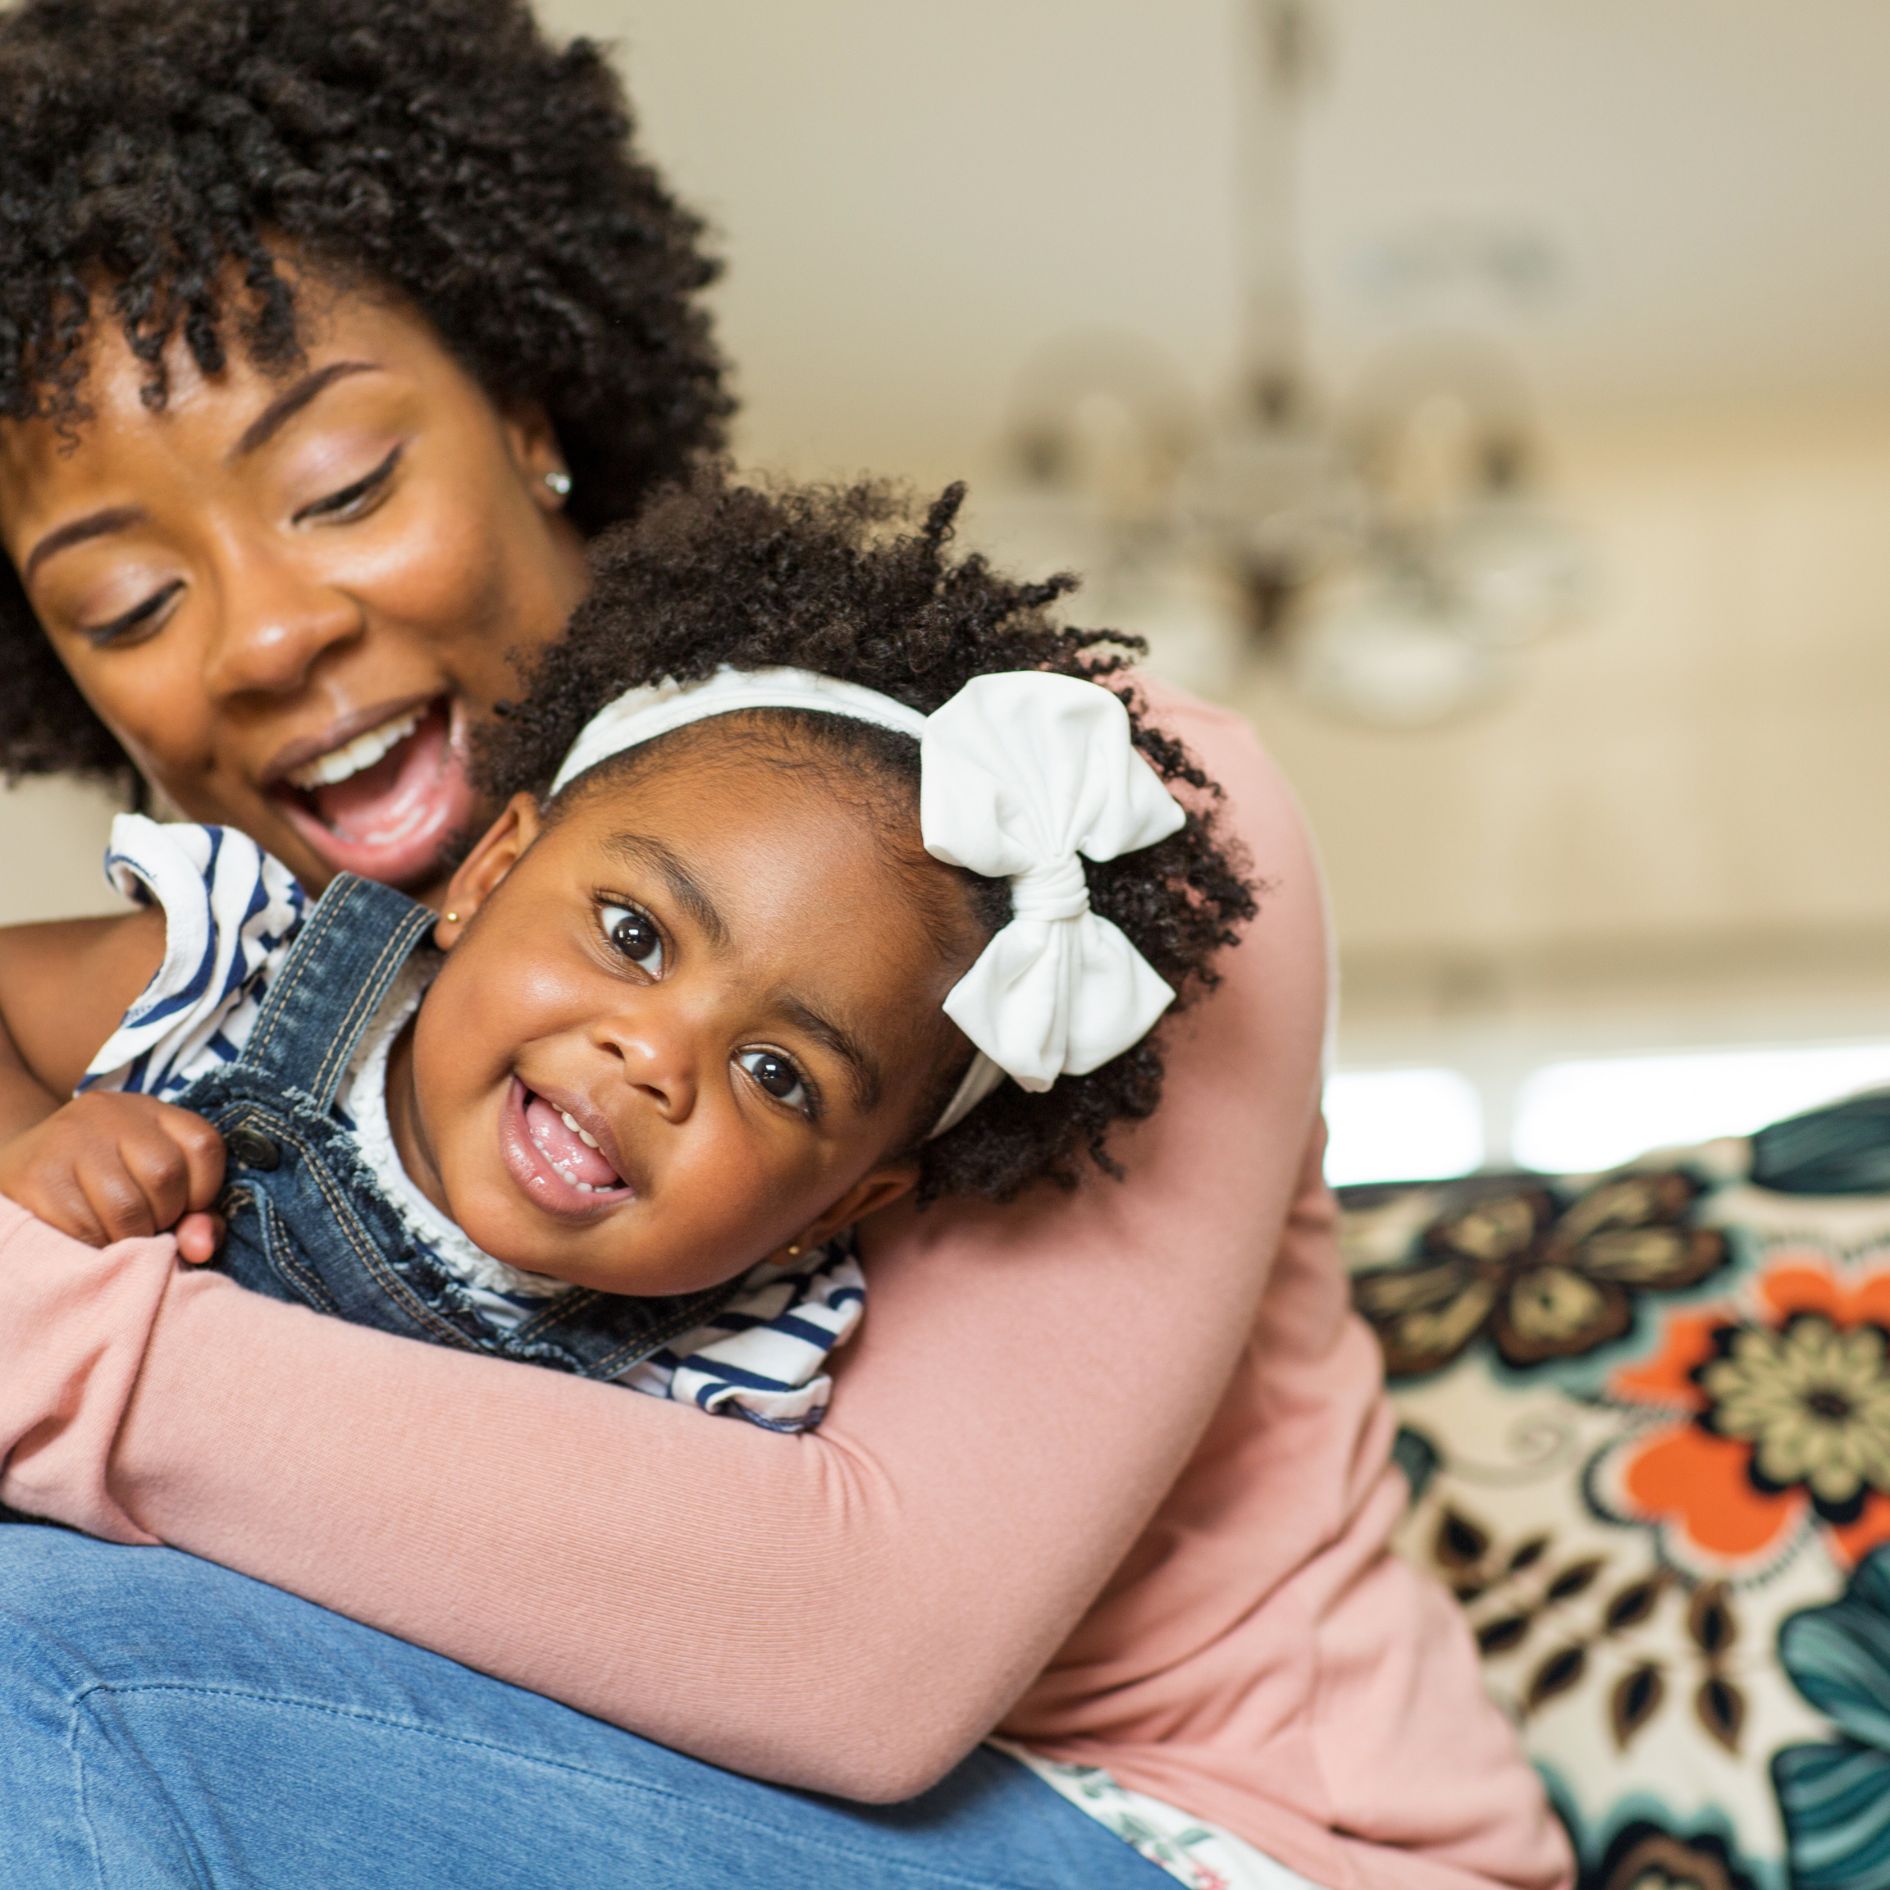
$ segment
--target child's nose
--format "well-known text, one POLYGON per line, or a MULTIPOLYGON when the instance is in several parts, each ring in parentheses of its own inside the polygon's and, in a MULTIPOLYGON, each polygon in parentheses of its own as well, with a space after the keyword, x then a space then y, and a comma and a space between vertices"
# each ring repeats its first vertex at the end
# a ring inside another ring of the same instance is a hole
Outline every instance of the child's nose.
POLYGON ((624 1083, 645 1093, 667 1121, 682 1122, 694 1109, 698 1088, 698 1056, 693 1034, 681 1020, 661 1018, 645 1007, 638 1012, 602 1019, 596 1029, 600 1044, 620 1060, 624 1083))

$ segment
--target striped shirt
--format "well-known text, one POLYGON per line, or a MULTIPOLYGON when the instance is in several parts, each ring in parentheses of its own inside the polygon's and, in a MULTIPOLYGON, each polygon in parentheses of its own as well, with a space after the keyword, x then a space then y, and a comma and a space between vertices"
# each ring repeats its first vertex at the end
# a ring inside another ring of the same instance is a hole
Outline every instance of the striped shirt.
MULTIPOLYGON (((310 907, 307 896, 289 870, 237 830, 118 816, 106 857, 106 876, 125 897, 162 908, 166 921, 165 956, 152 980, 93 1059, 79 1088, 135 1092, 173 1101, 197 1078, 239 1058, 255 1024, 264 991, 310 907)), ((864 1311, 864 1281, 848 1244, 842 1243, 812 1253, 789 1268, 763 1263, 749 1270, 739 1294, 717 1314, 639 1363, 616 1383, 786 1432, 818 1424, 829 1396, 828 1354, 851 1335, 864 1311)), ((515 1326, 569 1287, 564 1281, 520 1271, 477 1247, 421 1193, 402 1168, 387 1121, 385 1087, 388 1052, 425 993, 426 964, 417 958, 363 1038, 336 1095, 333 1113, 354 1138, 367 1168, 418 1243, 466 1286, 482 1317, 502 1331, 515 1326)))

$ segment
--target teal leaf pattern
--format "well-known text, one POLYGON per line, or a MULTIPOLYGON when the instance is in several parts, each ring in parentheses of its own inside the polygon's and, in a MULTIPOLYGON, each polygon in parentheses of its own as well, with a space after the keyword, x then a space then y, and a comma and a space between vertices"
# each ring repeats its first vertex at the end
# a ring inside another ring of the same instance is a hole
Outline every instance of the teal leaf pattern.
POLYGON ((1807 1701, 1830 1718, 1842 1736, 1837 1742, 1791 1746, 1775 1754, 1771 1772, 1786 1830, 1794 1890, 1879 1890, 1890 1881, 1890 1550, 1879 1549, 1858 1566, 1840 1600, 1790 1616, 1779 1632, 1779 1655, 1790 1678, 1807 1701))

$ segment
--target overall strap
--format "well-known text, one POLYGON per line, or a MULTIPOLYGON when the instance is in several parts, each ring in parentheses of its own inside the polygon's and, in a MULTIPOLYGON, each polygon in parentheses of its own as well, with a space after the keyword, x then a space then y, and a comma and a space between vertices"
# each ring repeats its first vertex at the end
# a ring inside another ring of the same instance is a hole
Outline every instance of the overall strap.
POLYGON ((344 873, 333 881, 309 913, 264 994, 257 1021, 238 1063, 242 1067, 267 1073, 310 1095, 318 1106, 326 1110, 358 1044, 414 951, 436 922, 437 915, 397 890, 344 873))

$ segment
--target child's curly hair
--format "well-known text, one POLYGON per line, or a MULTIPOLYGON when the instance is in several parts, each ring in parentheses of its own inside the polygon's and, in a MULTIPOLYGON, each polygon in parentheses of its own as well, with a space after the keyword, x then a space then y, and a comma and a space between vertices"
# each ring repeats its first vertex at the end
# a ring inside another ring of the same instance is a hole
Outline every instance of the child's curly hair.
MULTIPOLYGON (((1067 574, 1023 583, 996 573, 982 556, 950 549, 964 486, 951 485, 921 514, 903 490, 883 482, 767 490, 734 484, 710 467, 654 497, 635 522, 605 533, 592 548, 592 587, 563 640, 532 657, 522 697, 476 737, 475 772, 494 795, 544 790, 586 720, 625 689, 664 677, 699 680, 718 668, 802 667, 873 689, 929 714, 979 674, 1034 667, 1108 682, 1129 709, 1136 746, 1170 785, 1182 787, 1187 824, 1167 840, 1108 862, 1083 862, 1094 909, 1117 924, 1184 1003, 1217 980, 1213 959, 1257 909, 1253 889, 1215 823, 1218 792, 1179 742, 1145 719, 1122 672, 1140 640, 1058 625, 1049 608, 1076 584, 1067 574)), ((1072 1186, 1083 1154, 1114 1175, 1106 1137, 1116 1121, 1149 1116, 1159 1101, 1164 1066, 1157 1032, 1100 1068, 1035 1095, 1006 1083, 944 1137, 920 1144, 920 1201, 963 1193, 1005 1200, 1039 1177, 1072 1186)), ((862 725, 812 714, 796 720, 795 734, 825 744, 896 788, 900 802, 891 815, 917 825, 918 747, 899 738, 861 740, 862 725)), ((1009 915, 1007 888, 966 874, 973 910, 988 937, 1009 915)), ((946 1080, 915 1132, 935 1120, 954 1084, 946 1080)))
MULTIPOLYGON (((23 0, 0 18, 0 418, 83 421, 86 342, 95 320, 115 321, 147 370, 146 400, 165 402, 164 350, 179 337, 207 375, 239 348, 267 371, 293 366, 301 343, 295 288, 278 264, 284 250, 346 287, 391 289, 415 305, 496 403, 536 402, 546 410, 575 478, 570 512, 587 532, 630 515, 644 490, 719 443, 730 404, 700 293, 719 270, 701 247, 702 228, 630 148, 631 123, 619 83, 595 44, 550 45, 523 0, 23 0)), ((16 577, 0 567, 0 774, 73 771, 128 778, 127 758, 82 700, 38 630, 16 577)))

